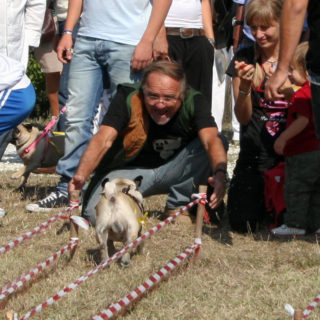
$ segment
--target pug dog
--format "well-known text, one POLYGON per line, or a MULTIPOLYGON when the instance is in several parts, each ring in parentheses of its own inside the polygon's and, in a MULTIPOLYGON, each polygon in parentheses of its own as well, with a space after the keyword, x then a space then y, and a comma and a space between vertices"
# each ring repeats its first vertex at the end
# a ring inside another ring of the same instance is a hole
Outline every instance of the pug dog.
POLYGON ((11 176, 12 179, 21 179, 18 189, 21 189, 26 183, 30 173, 38 168, 47 168, 56 166, 59 159, 63 155, 64 149, 64 136, 45 136, 28 152, 23 152, 44 132, 30 123, 22 123, 16 127, 13 133, 12 140, 11 142, 16 146, 17 153, 21 158, 25 166, 11 176))
MULTIPOLYGON (((143 199, 142 194, 137 190, 141 183, 142 177, 140 176, 133 181, 128 179, 114 179, 110 182, 107 178, 103 183, 103 190, 101 198, 96 207, 96 224, 95 228, 97 241, 100 247, 101 260, 108 259, 109 256, 115 252, 114 241, 119 241, 126 245, 137 239, 141 235, 143 216, 143 199)), ((128 267, 130 264, 130 253, 125 253, 119 262, 122 267, 128 267)), ((142 253, 144 244, 140 244, 137 248, 138 253, 142 253)))

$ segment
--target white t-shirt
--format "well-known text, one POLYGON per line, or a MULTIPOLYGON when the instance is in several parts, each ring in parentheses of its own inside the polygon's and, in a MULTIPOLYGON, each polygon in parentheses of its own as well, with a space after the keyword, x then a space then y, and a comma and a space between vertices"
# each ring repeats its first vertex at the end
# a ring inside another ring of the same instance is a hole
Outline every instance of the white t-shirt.
POLYGON ((148 24, 152 8, 151 0, 107 0, 103 1, 99 0, 83 0, 83 8, 78 35, 90 37, 132 45, 137 45, 139 42, 148 24))
POLYGON ((200 0, 173 0, 165 21, 165 27, 174 27, 195 28, 199 29, 203 28, 202 15, 202 8, 200 0))

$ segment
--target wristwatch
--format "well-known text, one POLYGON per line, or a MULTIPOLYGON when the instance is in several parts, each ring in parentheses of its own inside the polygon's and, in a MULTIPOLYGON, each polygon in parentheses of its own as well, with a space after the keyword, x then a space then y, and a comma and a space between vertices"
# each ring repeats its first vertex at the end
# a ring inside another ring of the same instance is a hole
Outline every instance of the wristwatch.
POLYGON ((243 25, 243 21, 237 20, 236 17, 233 17, 232 20, 232 26, 234 27, 238 25, 243 25))

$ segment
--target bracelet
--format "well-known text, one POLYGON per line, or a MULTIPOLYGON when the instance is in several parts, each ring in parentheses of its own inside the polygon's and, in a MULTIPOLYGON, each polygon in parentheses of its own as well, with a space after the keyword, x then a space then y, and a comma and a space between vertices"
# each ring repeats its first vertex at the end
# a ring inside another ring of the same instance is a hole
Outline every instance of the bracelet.
POLYGON ((220 168, 216 170, 215 169, 214 175, 215 175, 219 172, 221 172, 225 174, 226 176, 227 174, 227 170, 225 169, 220 168))
POLYGON ((68 34, 72 35, 73 33, 73 31, 71 30, 65 30, 61 33, 64 34, 68 34))
POLYGON ((215 39, 211 38, 208 38, 209 43, 213 46, 215 45, 215 39))
POLYGON ((247 91, 241 90, 240 88, 239 93, 240 94, 246 96, 250 96, 251 92, 251 89, 250 89, 247 91))

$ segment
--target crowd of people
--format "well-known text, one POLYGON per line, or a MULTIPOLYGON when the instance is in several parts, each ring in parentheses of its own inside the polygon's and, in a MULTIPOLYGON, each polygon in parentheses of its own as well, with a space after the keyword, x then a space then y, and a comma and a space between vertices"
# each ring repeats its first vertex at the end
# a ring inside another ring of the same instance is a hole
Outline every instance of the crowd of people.
MULTIPOLYGON (((168 194, 164 216, 168 216, 187 203, 200 184, 208 184, 207 210, 211 213, 222 208, 227 186, 227 144, 222 132, 223 113, 228 100, 232 105, 233 143, 239 143, 240 151, 228 190, 227 211, 231 229, 238 232, 255 231, 270 218, 271 213, 267 211, 265 173, 277 167, 285 169, 285 178, 283 196, 286 208, 283 215, 283 224, 274 226, 270 232, 276 236, 302 235, 320 232, 320 219, 317 194, 320 190, 320 151, 319 147, 320 127, 319 89, 320 77, 320 41, 317 29, 320 25, 320 6, 316 0, 145 0, 136 1, 58 0, 53 1, 25 0, 15 7, 6 3, 7 17, 17 16, 20 38, 15 37, 10 22, 0 26, 0 36, 5 40, 0 48, 0 158, 10 138, 10 131, 31 112, 35 99, 33 87, 25 73, 29 47, 39 47, 34 51, 46 76, 46 86, 53 116, 57 115, 64 104, 68 107, 64 118, 58 126, 65 132, 65 151, 55 170, 61 177, 56 190, 46 197, 26 206, 26 211, 43 212, 68 205, 68 192, 75 190, 82 191, 82 215, 95 225, 95 208, 101 193, 101 182, 105 179, 143 177, 140 190, 143 195, 168 194), (57 13, 59 44, 39 44, 45 7, 53 7, 57 13), (93 136, 93 124, 105 88, 111 100, 97 132, 93 136), (308 31, 303 33, 303 28, 307 22, 308 31)), ((190 212, 179 220, 191 221, 190 212)))

